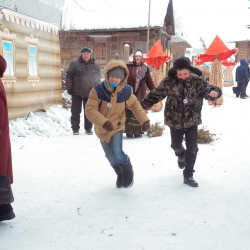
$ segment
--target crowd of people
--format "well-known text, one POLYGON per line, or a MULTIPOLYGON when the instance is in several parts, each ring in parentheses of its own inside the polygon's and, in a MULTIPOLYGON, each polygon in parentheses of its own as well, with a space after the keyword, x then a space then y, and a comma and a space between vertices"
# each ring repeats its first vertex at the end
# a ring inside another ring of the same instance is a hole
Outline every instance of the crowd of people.
MULTIPOLYGON (((147 115, 148 110, 155 104, 166 98, 164 113, 164 123, 169 127, 171 138, 170 145, 177 160, 177 166, 183 170, 183 182, 191 187, 198 187, 198 183, 193 178, 198 149, 197 139, 198 135, 198 125, 202 124, 201 115, 203 100, 215 101, 223 95, 220 88, 210 84, 201 77, 202 73, 198 68, 192 66, 189 59, 183 56, 178 58, 173 62, 173 66, 168 70, 167 75, 156 88, 153 82, 149 67, 143 62, 143 55, 141 50, 135 51, 132 62, 127 64, 122 60, 109 60, 104 69, 104 79, 101 80, 100 69, 92 57, 92 49, 86 47, 81 49, 79 58, 71 62, 66 73, 66 82, 67 92, 72 96, 71 119, 71 126, 73 135, 79 135, 80 123, 80 114, 84 109, 84 129, 89 136, 93 134, 93 124, 95 134, 99 139, 105 155, 116 175, 116 188, 130 188, 134 182, 134 170, 129 156, 123 151, 123 132, 127 138, 141 138, 143 133, 150 129, 150 121, 147 115), (182 144, 185 135, 185 145, 182 144)), ((8 112, 6 96, 2 82, 0 82, 0 176, 8 177, 9 192, 11 190, 10 186, 13 182, 8 119, 8 112)), ((246 98, 246 87, 249 80, 249 68, 246 61, 242 59, 241 64, 236 71, 236 80, 238 84, 236 96, 242 98, 246 98)), ((0 196, 0 221, 13 219, 15 215, 11 204, 13 197, 9 197, 9 201, 4 199, 0 196)), ((2 77, 6 67, 6 63, 3 57, 0 57, 0 77, 2 77)), ((0 180, 0 194, 3 188, 0 180)))
MULTIPOLYGON (((107 160, 117 175, 116 184, 117 188, 127 188, 132 186, 134 181, 134 171, 129 156, 124 152, 122 147, 123 133, 125 133, 127 138, 141 138, 143 133, 147 131, 150 127, 150 121, 146 114, 149 109, 155 104, 167 97, 164 115, 165 125, 170 126, 171 142, 171 146, 176 156, 179 168, 183 170, 184 183, 192 187, 198 187, 198 183, 193 179, 194 167, 198 150, 197 140, 198 132, 198 127, 201 123, 201 111, 204 98, 210 101, 218 99, 222 94, 221 89, 213 85, 209 84, 201 78, 202 72, 197 68, 193 67, 187 57, 181 57, 175 60, 172 68, 168 71, 168 75, 156 88, 152 80, 149 68, 143 61, 143 54, 141 50, 134 51, 133 62, 126 64, 121 60, 112 60, 108 62, 104 69, 104 80, 100 81, 100 70, 91 57, 92 50, 84 47, 81 51, 81 55, 78 60, 71 63, 67 73, 66 82, 68 93, 72 95, 72 101, 79 99, 84 99, 83 103, 85 122, 85 129, 88 135, 93 123, 95 133, 99 139, 107 160), (183 145, 183 138, 184 134, 186 139, 186 149, 183 145), (92 77, 91 82, 88 77, 92 77)), ((71 110, 72 114, 71 121, 74 136, 79 134, 80 115, 82 103, 80 101, 77 110, 73 104, 71 110)))

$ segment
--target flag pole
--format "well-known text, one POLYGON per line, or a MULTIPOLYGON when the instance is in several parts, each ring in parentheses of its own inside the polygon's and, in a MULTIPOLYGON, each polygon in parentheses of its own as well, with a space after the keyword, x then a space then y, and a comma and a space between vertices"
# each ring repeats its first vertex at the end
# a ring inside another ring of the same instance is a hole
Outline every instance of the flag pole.
POLYGON ((149 0, 149 4, 148 17, 148 24, 147 39, 147 49, 146 47, 148 53, 149 49, 149 41, 150 27, 150 12, 151 0, 149 0))

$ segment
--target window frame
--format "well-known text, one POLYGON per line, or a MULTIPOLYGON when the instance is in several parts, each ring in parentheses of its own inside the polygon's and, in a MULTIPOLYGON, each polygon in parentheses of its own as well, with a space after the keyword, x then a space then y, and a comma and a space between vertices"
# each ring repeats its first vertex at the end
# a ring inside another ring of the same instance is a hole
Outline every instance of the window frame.
POLYGON ((94 53, 94 58, 96 62, 102 63, 106 63, 108 59, 107 41, 96 41, 95 44, 94 49, 95 47, 94 51, 95 55, 94 53), (105 52, 105 57, 98 57, 98 53, 100 49, 100 55, 102 55, 102 52, 105 52), (103 44, 106 46, 102 47, 98 47, 98 44, 103 44))

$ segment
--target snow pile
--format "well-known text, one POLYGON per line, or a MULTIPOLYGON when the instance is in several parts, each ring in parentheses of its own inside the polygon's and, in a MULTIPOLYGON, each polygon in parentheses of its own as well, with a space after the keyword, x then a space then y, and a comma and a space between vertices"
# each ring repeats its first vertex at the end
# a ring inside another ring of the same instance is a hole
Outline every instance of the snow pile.
POLYGON ((37 113, 30 112, 28 116, 24 118, 20 118, 14 119, 9 121, 10 131, 10 138, 17 137, 28 137, 26 136, 32 137, 37 136, 48 137, 68 135, 71 134, 70 110, 66 109, 63 109, 61 105, 53 105, 48 111, 44 112, 35 112, 37 113))

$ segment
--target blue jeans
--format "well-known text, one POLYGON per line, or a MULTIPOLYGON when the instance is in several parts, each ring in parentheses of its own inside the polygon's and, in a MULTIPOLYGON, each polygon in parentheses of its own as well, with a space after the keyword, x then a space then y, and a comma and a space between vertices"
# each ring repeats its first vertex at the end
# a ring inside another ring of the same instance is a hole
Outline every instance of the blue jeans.
POLYGON ((121 165, 125 165, 128 161, 129 160, 128 156, 124 153, 123 148, 122 150, 123 131, 119 131, 113 135, 109 143, 105 143, 101 141, 101 144, 105 153, 106 158, 107 158, 110 163, 112 167, 117 167, 121 165))

